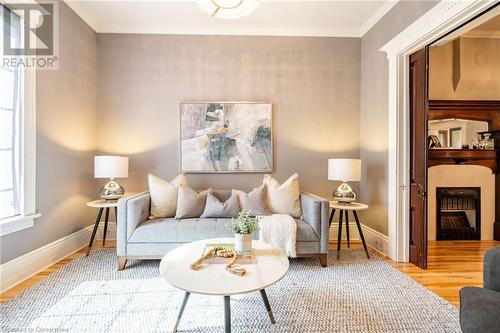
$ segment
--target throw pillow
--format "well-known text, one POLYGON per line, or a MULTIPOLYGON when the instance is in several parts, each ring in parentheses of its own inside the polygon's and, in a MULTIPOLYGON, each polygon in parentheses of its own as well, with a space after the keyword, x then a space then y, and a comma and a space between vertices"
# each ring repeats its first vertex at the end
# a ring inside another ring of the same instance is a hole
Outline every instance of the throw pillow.
POLYGON ((176 219, 199 217, 204 211, 207 195, 213 190, 210 189, 200 192, 199 193, 187 186, 180 185, 178 191, 177 208, 175 216, 176 219))
POLYGON ((232 195, 236 195, 238 198, 240 209, 249 211, 251 216, 268 215, 269 213, 266 208, 265 203, 265 184, 253 189, 251 192, 247 193, 243 191, 232 189, 232 195))
POLYGON ((178 190, 178 185, 187 185, 187 180, 184 174, 180 174, 170 182, 164 180, 150 173, 148 176, 148 183, 151 200, 150 219, 168 217, 173 217, 176 213, 178 190))
POLYGON ((225 202, 221 202, 213 193, 209 193, 207 197, 204 211, 201 217, 204 218, 226 218, 237 217, 239 213, 239 208, 238 197, 233 193, 225 202))
POLYGON ((269 175, 265 175, 263 183, 266 185, 267 191, 267 207, 272 214, 287 214, 297 218, 301 216, 301 214, 299 180, 298 174, 294 174, 286 181, 281 185, 273 178, 269 175))

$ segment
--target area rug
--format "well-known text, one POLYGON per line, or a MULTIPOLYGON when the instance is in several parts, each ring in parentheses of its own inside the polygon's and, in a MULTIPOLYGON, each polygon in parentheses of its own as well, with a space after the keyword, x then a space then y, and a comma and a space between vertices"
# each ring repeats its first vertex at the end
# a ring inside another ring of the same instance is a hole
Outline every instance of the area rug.
MULTIPOLYGON (((335 253, 331 253, 328 268, 322 268, 316 259, 294 259, 285 278, 272 287, 266 289, 277 323, 271 324, 259 293, 231 297, 232 324, 233 332, 460 332, 457 309, 446 301, 376 257, 367 260, 362 250, 343 251, 341 260, 335 260, 335 253)), ((159 275, 159 261, 131 261, 124 272, 116 271, 116 255, 113 249, 96 249, 87 257, 78 258, 0 307, 0 332, 171 332, 184 293, 167 284, 159 275)), ((223 332, 223 297, 205 296, 193 294, 190 298, 179 327, 179 332, 223 332)))

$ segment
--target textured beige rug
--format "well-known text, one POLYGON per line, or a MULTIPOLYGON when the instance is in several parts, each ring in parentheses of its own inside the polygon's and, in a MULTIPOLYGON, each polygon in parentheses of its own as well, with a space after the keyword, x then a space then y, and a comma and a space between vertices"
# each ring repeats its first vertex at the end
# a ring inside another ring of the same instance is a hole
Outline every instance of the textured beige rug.
MULTIPOLYGON (((275 326, 270 323, 259 293, 244 295, 232 298, 232 332, 460 332, 457 309, 447 302, 376 257, 368 261, 361 250, 343 250, 341 260, 335 260, 335 253, 331 254, 328 268, 321 268, 317 259, 291 259, 290 270, 286 277, 274 286, 266 290, 277 322, 275 326)), ((116 272, 116 255, 112 249, 93 250, 90 256, 77 259, 0 307, 0 332, 171 332, 183 296, 182 292, 168 285, 158 274, 159 261, 132 261, 124 272, 116 272)), ((223 332, 223 313, 222 298, 192 294, 190 298, 179 327, 179 332, 223 332)))

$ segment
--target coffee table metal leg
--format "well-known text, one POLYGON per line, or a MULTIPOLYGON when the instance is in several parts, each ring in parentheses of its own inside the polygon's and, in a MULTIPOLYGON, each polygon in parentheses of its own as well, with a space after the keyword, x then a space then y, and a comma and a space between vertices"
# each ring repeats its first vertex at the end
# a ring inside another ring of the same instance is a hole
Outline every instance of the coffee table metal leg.
POLYGON ((367 248, 363 233, 361 228, 358 216, 356 212, 357 211, 353 211, 353 212, 358 230, 366 255, 369 260, 370 258, 369 253, 367 248))
POLYGON ((231 315, 230 300, 230 296, 224 296, 224 317, 225 325, 224 323, 225 329, 225 333, 230 333, 231 331, 231 315))
POLYGON ((338 234, 337 251, 337 260, 340 259, 341 238, 342 232, 343 214, 343 210, 340 210, 339 223, 338 230, 338 234))
POLYGON ((260 292, 265 306, 269 316, 271 323, 274 324, 276 323, 271 309, 270 304, 268 300, 267 295, 265 291, 265 289, 261 289, 260 292))
POLYGON ((183 300, 176 320, 175 325, 172 332, 175 333, 177 332, 177 330, 179 323, 184 311, 188 300, 190 295, 190 292, 186 292, 183 300))

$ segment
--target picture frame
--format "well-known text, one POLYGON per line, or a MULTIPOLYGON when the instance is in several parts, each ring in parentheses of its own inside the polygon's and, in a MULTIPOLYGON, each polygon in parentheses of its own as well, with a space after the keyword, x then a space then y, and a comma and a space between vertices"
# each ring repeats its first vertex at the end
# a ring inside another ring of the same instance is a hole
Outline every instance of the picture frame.
POLYGON ((196 101, 180 103, 179 127, 180 131, 180 171, 184 173, 269 173, 274 171, 273 132, 273 103, 257 101, 252 102, 234 101, 196 101))

